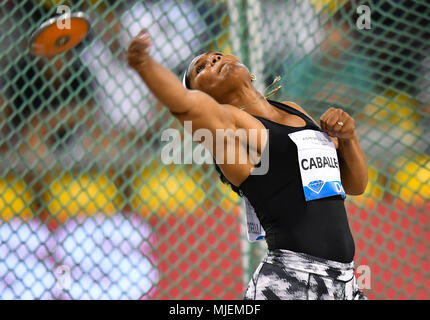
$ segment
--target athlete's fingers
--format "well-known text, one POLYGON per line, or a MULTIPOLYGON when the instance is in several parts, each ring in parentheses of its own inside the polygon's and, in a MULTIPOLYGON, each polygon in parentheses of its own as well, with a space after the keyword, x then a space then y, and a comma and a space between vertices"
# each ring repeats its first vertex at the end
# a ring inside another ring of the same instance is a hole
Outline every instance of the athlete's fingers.
POLYGON ((321 128, 330 136, 334 137, 338 137, 344 139, 352 137, 355 131, 355 124, 353 119, 348 113, 343 110, 339 108, 335 108, 331 107, 321 116, 320 120, 321 128))
POLYGON ((353 137, 355 133, 355 123, 354 119, 350 117, 346 122, 343 127, 341 132, 339 132, 338 137, 342 139, 349 139, 353 137))
POLYGON ((332 135, 336 136, 337 132, 338 134, 338 129, 336 126, 340 118, 340 114, 337 110, 333 112, 332 112, 327 116, 326 123, 326 128, 329 134, 332 135))
POLYGON ((137 38, 137 37, 133 39, 129 46, 128 51, 135 52, 140 52, 145 50, 151 46, 151 41, 148 34, 148 36, 144 36, 143 38, 137 38))
POLYGON ((327 127, 331 130, 335 130, 335 128, 339 121, 345 121, 345 118, 341 109, 334 109, 329 115, 326 121, 327 127))
POLYGON ((146 30, 142 30, 130 43, 128 47, 127 54, 127 60, 129 66, 136 69, 140 66, 144 65, 145 61, 147 61, 150 51, 151 44, 151 40, 149 35, 146 30))
POLYGON ((322 130, 327 131, 327 125, 326 121, 328 117, 329 117, 332 112, 334 108, 330 107, 320 118, 320 125, 322 130))
POLYGON ((142 35, 148 34, 147 30, 146 29, 142 29, 137 35, 136 37, 139 37, 137 38, 144 36, 142 35))
POLYGON ((337 121, 335 121, 339 116, 338 117, 339 112, 338 109, 331 107, 320 117, 320 125, 323 131, 327 132, 330 135, 335 136, 335 133, 333 129, 333 124, 337 121))
POLYGON ((353 137, 355 133, 355 122, 353 118, 349 116, 343 121, 342 131, 339 131, 338 136, 341 139, 348 139, 353 137))

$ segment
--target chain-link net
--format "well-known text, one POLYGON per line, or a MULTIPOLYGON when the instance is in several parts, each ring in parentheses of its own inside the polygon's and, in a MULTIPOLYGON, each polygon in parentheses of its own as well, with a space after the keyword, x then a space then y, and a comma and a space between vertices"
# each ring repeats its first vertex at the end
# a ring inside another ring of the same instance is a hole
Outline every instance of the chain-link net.
MULTIPOLYGON (((241 0, 128 1, 90 0, 67 1, 47 0, 2 1, 0 8, 0 246, 0 299, 240 299, 251 275, 265 250, 264 243, 248 244, 244 232, 243 213, 240 198, 219 181, 213 165, 164 165, 161 161, 161 133, 168 128, 183 130, 167 109, 157 102, 136 74, 127 67, 124 54, 130 39, 145 27, 152 36, 152 57, 181 76, 192 56, 210 50, 236 54, 257 77, 256 86, 261 90, 278 75, 282 76, 283 88, 274 99, 296 101, 317 119, 330 106, 341 106, 355 118, 358 134, 369 164, 369 184, 364 195, 346 199, 351 229, 357 245, 355 265, 369 265, 371 272, 371 289, 364 290, 370 298, 428 299, 430 291, 429 231, 430 193, 430 4, 426 1, 358 1, 338 0, 275 1, 241 0), (50 59, 32 56, 28 48, 31 32, 45 20, 56 15, 57 5, 68 5, 72 12, 83 11, 91 17, 91 31, 82 43, 69 51, 50 59), (359 28, 357 7, 366 4, 370 10, 370 28, 359 28)), ((190 139, 184 139, 183 158, 188 157, 190 139)))

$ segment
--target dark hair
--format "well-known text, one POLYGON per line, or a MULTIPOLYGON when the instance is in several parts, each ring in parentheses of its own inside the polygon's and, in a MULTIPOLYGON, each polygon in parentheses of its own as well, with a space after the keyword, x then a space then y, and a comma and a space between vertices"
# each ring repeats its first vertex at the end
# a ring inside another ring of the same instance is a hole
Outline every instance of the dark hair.
POLYGON ((187 66, 187 68, 184 75, 184 84, 187 89, 191 89, 190 84, 189 74, 189 70, 187 69, 189 69, 187 66))
POLYGON ((183 82, 184 86, 188 89, 191 89, 190 80, 190 74, 194 65, 194 61, 204 54, 205 53, 203 53, 194 57, 190 62, 187 67, 185 71, 183 82))
POLYGON ((183 85, 188 89, 191 89, 190 80, 190 76, 191 70, 190 70, 194 60, 199 56, 195 56, 190 62, 185 70, 183 81, 183 85))

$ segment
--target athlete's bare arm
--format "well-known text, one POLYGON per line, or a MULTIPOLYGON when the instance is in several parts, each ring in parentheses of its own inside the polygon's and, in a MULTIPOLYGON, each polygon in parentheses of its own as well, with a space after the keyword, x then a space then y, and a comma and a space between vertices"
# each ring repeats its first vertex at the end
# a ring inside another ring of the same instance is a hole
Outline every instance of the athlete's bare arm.
MULTIPOLYGON (((257 146, 249 146, 257 150, 259 155, 266 142, 261 140, 261 131, 265 129, 260 122, 245 112, 240 111, 236 107, 229 105, 221 105, 217 101, 207 94, 198 90, 189 90, 184 87, 175 74, 152 59, 149 54, 150 48, 150 37, 143 30, 130 43, 127 56, 129 65, 136 70, 142 79, 151 91, 171 112, 183 125, 185 121, 192 121, 192 133, 199 129, 206 129, 210 131, 215 143, 216 131, 220 129, 236 131, 238 128, 249 129, 257 129, 257 146)), ((253 166, 249 161, 245 164, 226 164, 220 166, 227 178, 233 183, 237 185, 241 182, 248 176, 253 166)), ((238 154, 243 147, 246 151, 246 146, 239 145, 236 139, 233 145, 224 145, 224 158, 223 162, 227 163, 227 148, 233 149, 238 154)), ((220 146, 214 145, 214 149, 210 148, 214 156, 217 157, 216 151, 220 146)))
POLYGON ((210 96, 200 91, 192 90, 186 90, 175 74, 152 59, 149 54, 150 44, 150 38, 146 33, 142 32, 131 41, 128 50, 128 61, 130 66, 137 71, 142 79, 151 91, 171 112, 175 116, 179 118, 182 122, 188 120, 193 121, 193 129, 206 128, 213 131, 217 128, 230 128, 235 129, 235 121, 228 109, 220 105, 210 96))

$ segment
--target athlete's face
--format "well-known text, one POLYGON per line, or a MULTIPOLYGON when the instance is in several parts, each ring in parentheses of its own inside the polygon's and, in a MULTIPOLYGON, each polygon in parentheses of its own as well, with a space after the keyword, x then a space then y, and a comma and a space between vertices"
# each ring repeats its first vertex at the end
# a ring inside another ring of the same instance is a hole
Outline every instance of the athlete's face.
POLYGON ((233 55, 226 55, 216 52, 208 52, 194 58, 189 67, 188 72, 190 84, 191 88, 203 91, 215 98, 216 100, 221 101, 223 96, 230 91, 237 89, 237 87, 251 81, 251 76, 248 69, 233 55))

